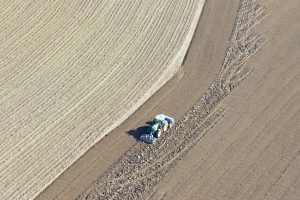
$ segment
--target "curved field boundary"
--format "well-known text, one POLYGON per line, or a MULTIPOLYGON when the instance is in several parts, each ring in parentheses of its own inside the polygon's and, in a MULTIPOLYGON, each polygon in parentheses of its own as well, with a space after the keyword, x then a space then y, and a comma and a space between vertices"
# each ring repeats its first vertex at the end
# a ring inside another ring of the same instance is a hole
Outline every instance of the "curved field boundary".
POLYGON ((218 106, 223 99, 231 93, 234 88, 238 87, 242 80, 248 78, 251 73, 252 68, 245 64, 249 57, 255 54, 266 43, 266 38, 261 34, 256 31, 255 25, 261 21, 265 15, 265 8, 259 4, 256 0, 240 0, 240 5, 237 14, 229 45, 226 51, 225 57, 219 73, 206 92, 184 116, 182 119, 177 122, 175 128, 164 134, 164 136, 153 145, 147 145, 142 143, 138 143, 130 149, 101 176, 98 178, 97 182, 93 184, 91 188, 77 197, 77 200, 110 199, 118 200, 121 199, 155 199, 155 192, 160 189, 157 187, 159 183, 176 163, 180 159, 196 144, 200 142, 217 123, 221 121, 226 113, 225 108, 218 106))
POLYGON ((153 2, 148 0, 118 1, 105 0, 95 1, 45 1, 26 1, 4 2, 0 8, 3 12, 0 19, 0 122, 0 199, 12 200, 19 199, 33 199, 68 167, 106 134, 121 123, 176 73, 182 62, 191 40, 205 0, 162 0, 153 2))

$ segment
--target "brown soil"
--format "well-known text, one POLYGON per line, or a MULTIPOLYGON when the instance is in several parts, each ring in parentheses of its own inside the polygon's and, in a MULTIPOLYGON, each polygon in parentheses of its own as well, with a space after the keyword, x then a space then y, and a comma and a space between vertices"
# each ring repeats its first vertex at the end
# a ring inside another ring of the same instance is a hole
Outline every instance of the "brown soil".
POLYGON ((173 168, 158 186, 150 199, 177 200, 209 199, 216 200, 262 200, 297 200, 300 196, 300 174, 299 170, 300 162, 299 134, 300 130, 300 95, 299 91, 300 81, 300 73, 299 62, 300 48, 299 38, 300 28, 296 20, 300 18, 300 2, 291 0, 285 1, 260 1, 267 9, 268 17, 258 26, 259 32, 263 32, 267 40, 267 44, 254 56, 248 60, 246 66, 255 67, 250 79, 245 80, 242 85, 223 101, 219 106, 225 108, 225 115, 221 122, 208 132, 177 165, 173 168))
POLYGON ((254 199, 299 199, 300 175, 299 169, 300 161, 299 136, 300 126, 300 97, 299 38, 300 28, 298 24, 300 3, 294 0, 282 1, 267 0, 259 2, 266 7, 259 6, 255 0, 242 0, 240 1, 208 1, 185 64, 184 75, 180 80, 180 75, 169 83, 129 120, 113 133, 103 140, 115 145, 96 147, 78 162, 47 190, 41 195, 39 199, 74 199, 80 191, 86 190, 76 199, 164 199, 188 199, 254 199), (122 132, 131 128, 130 125, 140 125, 159 111, 170 113, 181 118, 174 129, 167 133, 154 145, 146 145, 127 139, 122 132), (194 80, 201 78, 200 74, 211 70, 210 66, 215 66, 213 73, 200 84, 195 86, 196 82, 189 82, 190 74, 189 61, 198 57, 202 58, 200 65, 192 64, 196 68, 200 66, 198 73, 194 80), (98 153, 105 148, 113 153, 101 159, 98 153), (181 97, 183 104, 176 105, 175 97, 181 97), (269 16, 260 24, 258 24, 266 12, 269 16), (97 176, 97 182, 84 189, 97 176), (221 19, 219 27, 211 23, 221 19), (219 31, 220 27, 226 27, 225 32, 219 31), (94 166, 85 171, 84 166, 94 166), (74 187, 65 187, 69 182, 74 187), (199 41, 198 49, 193 46, 199 41), (180 83, 174 88, 169 85, 180 83), (210 56, 206 55, 210 51, 214 53, 210 56), (175 107, 178 112, 171 112, 175 107), (231 11, 236 11, 239 4, 238 13, 231 11), (209 80, 214 80, 209 86, 209 80), (254 30, 258 25, 258 32, 254 30), (195 90, 188 90, 192 86, 195 90), (160 102, 159 106, 153 102, 160 102))
POLYGON ((203 12, 188 54, 182 69, 175 78, 169 82, 124 123, 103 139, 89 151, 63 174, 51 185, 35 199, 73 199, 80 193, 85 190, 102 174, 125 152, 132 146, 137 143, 132 137, 128 137, 127 131, 142 125, 154 115, 161 112, 170 114, 174 116, 178 119, 186 112, 207 89, 211 81, 215 78, 222 63, 227 45, 227 41, 229 40, 238 4, 238 0, 222 1, 212 0, 214 1, 208 1, 203 12))
POLYGON ((86 199, 143 199, 149 197, 155 199, 159 197, 153 197, 156 193, 157 185, 169 172, 172 167, 176 166, 176 162, 181 159, 198 143, 203 139, 206 135, 224 116, 224 108, 215 108, 225 96, 230 94, 233 88, 237 87, 239 83, 250 75, 251 69, 244 64, 248 58, 256 53, 264 43, 265 39, 255 31, 255 26, 264 15, 264 8, 260 6, 255 1, 241 0, 231 37, 224 61, 220 71, 218 75, 205 94, 197 102, 184 116, 180 121, 178 121, 176 127, 167 133, 154 145, 137 144, 128 151, 101 176, 89 191, 81 194, 77 199, 83 200, 86 199))

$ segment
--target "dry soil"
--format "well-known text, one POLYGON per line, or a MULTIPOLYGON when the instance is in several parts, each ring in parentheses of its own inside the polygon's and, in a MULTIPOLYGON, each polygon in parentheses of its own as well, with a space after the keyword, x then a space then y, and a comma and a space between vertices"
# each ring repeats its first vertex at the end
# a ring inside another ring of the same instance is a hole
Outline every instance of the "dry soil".
POLYGON ((299 40, 300 28, 298 21, 300 17, 300 2, 293 0, 284 1, 276 0, 259 1, 266 7, 267 16, 258 27, 258 31, 264 34, 267 40, 266 45, 254 56, 247 61, 247 65, 254 67, 252 75, 246 80, 229 96, 218 106, 225 108, 224 118, 215 128, 210 130, 206 135, 176 166, 158 186, 150 200, 162 199, 167 200, 171 199, 186 200, 198 199, 213 200, 280 200, 296 200, 300 198, 300 149, 299 145, 300 139, 300 69, 299 65, 300 59, 300 44, 299 40))
MULTIPOLYGON (((222 16, 227 28, 234 22, 234 27, 230 26, 229 30, 231 37, 226 38, 226 28, 224 34, 218 35, 220 26, 210 33, 221 40, 216 43, 216 49, 223 47, 223 53, 214 54, 218 61, 218 55, 223 55, 222 60, 217 67, 210 84, 205 85, 206 89, 199 86, 202 96, 179 121, 174 129, 167 133, 154 145, 146 145, 122 139, 119 144, 127 143, 121 149, 120 157, 113 153, 116 159, 111 159, 109 154, 104 167, 99 169, 99 177, 96 182, 86 189, 77 199, 146 199, 157 200, 176 199, 180 200, 187 199, 218 199, 222 200, 241 199, 275 199, 298 200, 300 195, 300 150, 299 146, 300 138, 300 95, 299 91, 300 81, 300 44, 299 40, 300 26, 296 23, 300 16, 300 2, 293 0, 288 0, 284 2, 277 0, 256 1, 252 0, 242 0, 229 2, 208 1, 200 22, 209 27, 213 26, 202 22, 208 19, 212 20, 222 16), (224 13, 230 10, 233 17, 224 13), (214 14, 223 12, 220 16, 214 14), (133 145, 128 149, 128 143, 133 145)), ((78 184, 72 188, 64 190, 52 199, 69 199, 68 192, 78 193, 74 190, 81 180, 88 180, 83 177, 77 176, 70 182, 78 184)), ((94 176, 97 168, 91 170, 94 176)), ((190 96, 181 95, 187 100, 190 96)), ((83 171, 78 170, 78 176, 83 171)), ((65 178, 71 176, 66 173, 65 178)), ((61 181, 68 180, 62 177, 61 181)), ((73 173, 77 170, 74 166, 73 173)), ((193 48, 192 44, 190 54, 193 48)))
POLYGON ((175 116, 179 120, 184 114, 203 94, 208 88, 211 81, 215 79, 222 64, 236 15, 236 11, 238 7, 239 0, 221 1, 213 0, 207 2, 198 25, 188 53, 181 69, 177 76, 169 82, 124 123, 104 138, 91 149, 64 173, 37 198, 42 200, 59 199, 73 199, 80 193, 84 191, 115 162, 119 159, 119 157, 131 147, 136 144, 136 140, 132 137, 128 137, 127 131, 143 125, 157 113, 162 112, 175 116))
POLYGON ((192 0, 188 1, 174 0, 151 1, 147 0, 118 1, 104 0, 95 1, 53 0, 20 0, 10 1, 0 0, 0 145, 0 199, 26 200, 32 199, 106 134, 126 119, 156 91, 177 72, 189 45, 204 4, 204 0, 192 0))

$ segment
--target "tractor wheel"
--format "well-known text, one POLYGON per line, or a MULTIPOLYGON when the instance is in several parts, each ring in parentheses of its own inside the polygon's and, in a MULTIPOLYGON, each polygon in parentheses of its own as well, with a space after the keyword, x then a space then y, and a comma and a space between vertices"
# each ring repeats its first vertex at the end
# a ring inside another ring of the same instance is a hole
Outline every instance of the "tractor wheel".
POLYGON ((160 129, 159 128, 156 132, 156 138, 159 138, 161 136, 162 130, 160 129))
POLYGON ((163 129, 164 132, 168 130, 168 124, 164 124, 163 129))

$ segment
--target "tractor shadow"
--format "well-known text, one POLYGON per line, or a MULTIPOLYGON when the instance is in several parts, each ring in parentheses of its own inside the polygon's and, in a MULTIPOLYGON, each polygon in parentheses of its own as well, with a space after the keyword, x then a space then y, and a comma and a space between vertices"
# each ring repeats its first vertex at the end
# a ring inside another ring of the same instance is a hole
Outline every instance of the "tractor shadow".
POLYGON ((150 126, 153 124, 153 121, 147 121, 146 124, 150 126))
POLYGON ((143 133, 144 134, 148 132, 147 131, 148 126, 142 126, 140 127, 136 128, 138 129, 132 129, 126 132, 131 136, 134 137, 138 142, 140 137, 143 133))

